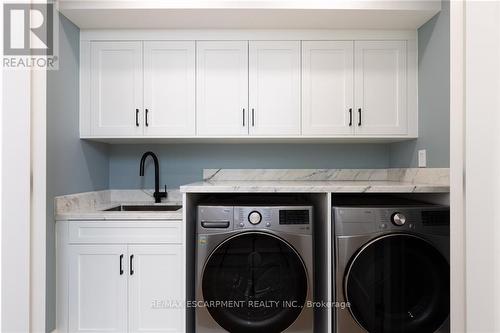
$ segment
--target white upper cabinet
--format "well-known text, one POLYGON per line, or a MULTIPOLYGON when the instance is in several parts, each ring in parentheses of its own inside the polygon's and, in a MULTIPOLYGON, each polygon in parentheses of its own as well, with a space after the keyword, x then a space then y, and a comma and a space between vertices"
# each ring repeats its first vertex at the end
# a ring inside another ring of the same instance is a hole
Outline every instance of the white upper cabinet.
POLYGON ((133 136, 142 134, 142 109, 143 105, 142 96, 142 42, 93 42, 91 47, 90 100, 92 135, 97 136, 133 136))
POLYGON ((250 134, 259 136, 289 136, 300 135, 300 101, 301 97, 300 66, 300 41, 250 41, 249 46, 249 80, 250 134))
POLYGON ((127 252, 127 245, 96 245, 92 246, 82 245, 70 246, 68 257, 69 266, 68 270, 69 276, 68 287, 69 299, 69 332, 114 332, 121 333, 127 331, 127 274, 126 270, 127 252))
POLYGON ((353 121, 354 113, 354 101, 353 86, 354 66, 353 41, 303 41, 302 46, 302 134, 306 136, 325 136, 352 135, 354 131, 353 121))
POLYGON ((365 136, 383 136, 404 135, 408 133, 407 81, 407 54, 406 41, 355 41, 355 84, 354 93, 355 97, 356 133, 365 136))
POLYGON ((144 134, 150 136, 195 136, 195 41, 153 41, 144 43, 144 134))
POLYGON ((197 43, 197 75, 196 82, 197 92, 196 96, 197 112, 197 135, 202 136, 239 136, 248 134, 248 41, 203 41, 197 43))
POLYGON ((80 134, 82 138, 96 138, 113 142, 128 139, 140 142, 141 138, 152 140, 188 139, 225 140, 266 140, 294 138, 346 139, 405 139, 418 137, 417 50, 416 34, 408 31, 386 32, 252 32, 142 32, 122 32, 85 32, 86 40, 80 40, 80 134), (234 37, 252 38, 256 40, 229 40, 234 37), (160 40, 164 33, 173 40, 160 40), (122 40, 129 35, 134 41, 122 40), (225 40, 215 40, 219 34, 225 40), (203 40, 195 40, 198 33, 203 40))

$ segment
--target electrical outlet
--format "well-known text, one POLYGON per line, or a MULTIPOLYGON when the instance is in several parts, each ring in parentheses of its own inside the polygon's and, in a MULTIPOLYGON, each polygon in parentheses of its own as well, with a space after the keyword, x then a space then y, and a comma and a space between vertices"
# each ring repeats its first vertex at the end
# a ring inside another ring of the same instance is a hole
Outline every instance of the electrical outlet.
POLYGON ((427 162, 426 149, 421 149, 423 150, 418 150, 418 167, 423 168, 427 167, 427 162))

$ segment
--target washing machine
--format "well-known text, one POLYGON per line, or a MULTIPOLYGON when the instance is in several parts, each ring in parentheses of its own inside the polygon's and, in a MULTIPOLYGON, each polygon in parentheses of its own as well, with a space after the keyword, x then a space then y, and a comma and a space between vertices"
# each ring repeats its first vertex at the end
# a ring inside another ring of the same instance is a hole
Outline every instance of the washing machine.
POLYGON ((449 240, 449 227, 450 215, 448 207, 401 199, 387 198, 358 198, 334 201, 333 213, 334 258, 334 297, 336 301, 333 313, 334 327, 338 333, 449 333, 450 289, 449 240))
POLYGON ((195 321, 196 333, 220 333, 224 332, 239 333, 313 333, 313 309, 306 305, 313 300, 313 242, 312 237, 313 215, 313 207, 306 205, 299 206, 247 205, 219 205, 212 204, 197 206, 196 253, 196 298, 195 321))

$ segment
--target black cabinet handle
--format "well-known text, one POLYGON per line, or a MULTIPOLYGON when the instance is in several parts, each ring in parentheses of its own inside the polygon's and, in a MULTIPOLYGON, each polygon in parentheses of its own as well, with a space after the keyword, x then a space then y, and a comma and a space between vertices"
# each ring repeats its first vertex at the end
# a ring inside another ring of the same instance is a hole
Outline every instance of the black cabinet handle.
POLYGON ((352 116, 352 108, 350 108, 349 111, 349 126, 352 126, 352 119, 353 121, 352 116))
POLYGON ((145 109, 145 126, 147 127, 149 126, 148 121, 148 111, 149 113, 148 109, 145 109))
POLYGON ((243 108, 242 111, 242 122, 244 128, 245 126, 245 108, 243 108))
POLYGON ((358 121, 358 126, 361 126, 362 125, 362 121, 361 108, 359 108, 358 111, 359 116, 358 121))
POLYGON ((130 275, 133 275, 134 274, 133 265, 133 261, 134 255, 131 255, 130 258, 130 275))
POLYGON ((139 109, 136 109, 136 127, 139 127, 139 122, 138 117, 139 113, 139 109))
POLYGON ((120 255, 119 264, 119 271, 120 275, 123 275, 124 271, 123 270, 123 259, 124 255, 122 254, 120 255))
POLYGON ((252 108, 252 127, 256 126, 255 125, 255 115, 254 108, 252 108))

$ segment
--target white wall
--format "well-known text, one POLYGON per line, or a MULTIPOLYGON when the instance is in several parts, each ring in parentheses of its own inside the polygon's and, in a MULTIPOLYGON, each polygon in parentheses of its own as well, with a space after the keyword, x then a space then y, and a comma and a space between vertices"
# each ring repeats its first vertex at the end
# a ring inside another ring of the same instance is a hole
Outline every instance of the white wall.
POLYGON ((1 291, 1 332, 29 332, 30 321, 30 191, 30 71, 2 71, 2 111, 1 134, 2 139, 1 200, 1 291))
POLYGON ((467 333, 486 332, 500 332, 500 212, 499 208, 500 204, 500 1, 472 1, 468 0, 465 6, 465 177, 466 275, 466 323, 467 333))

